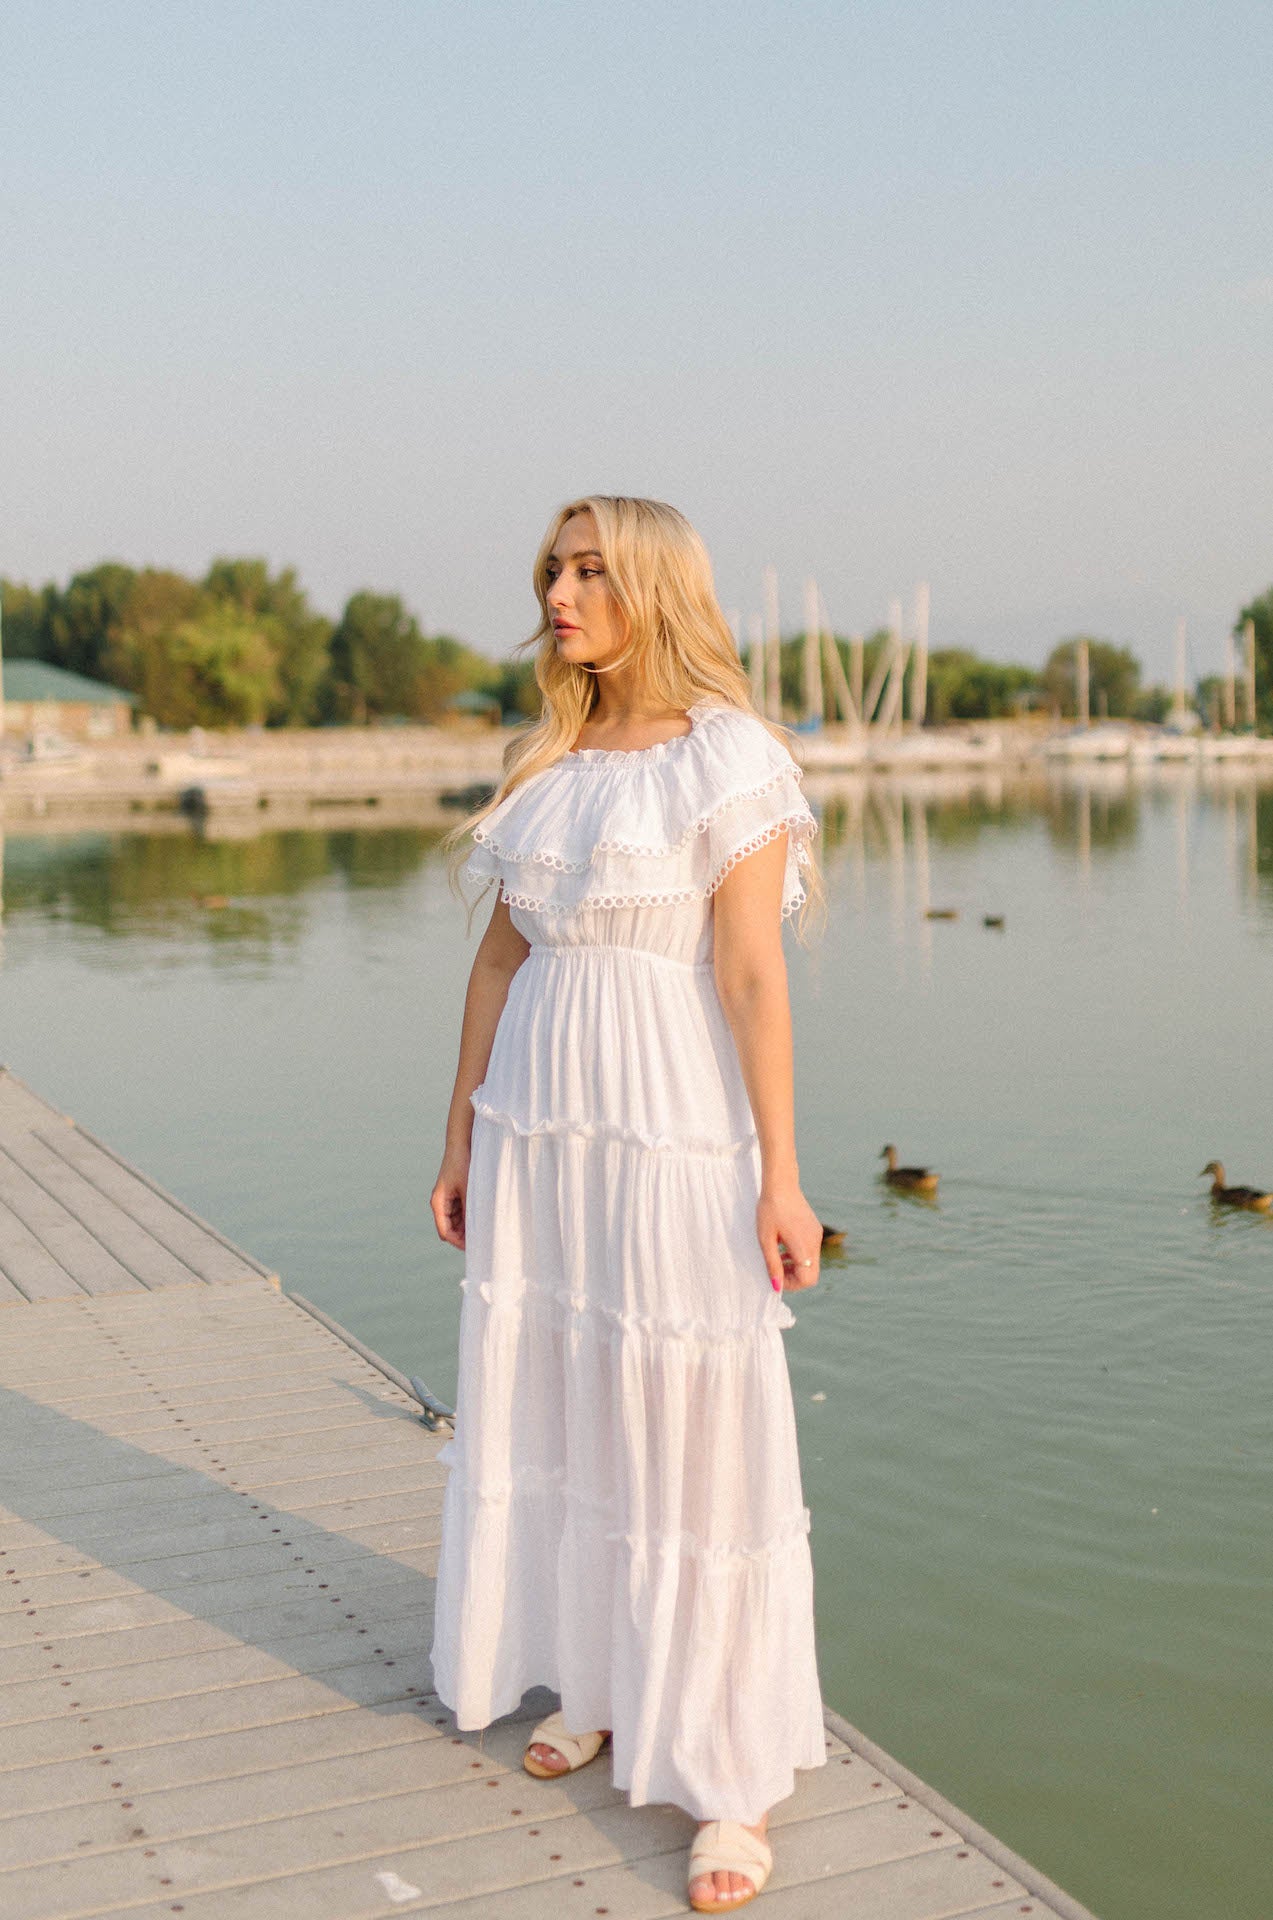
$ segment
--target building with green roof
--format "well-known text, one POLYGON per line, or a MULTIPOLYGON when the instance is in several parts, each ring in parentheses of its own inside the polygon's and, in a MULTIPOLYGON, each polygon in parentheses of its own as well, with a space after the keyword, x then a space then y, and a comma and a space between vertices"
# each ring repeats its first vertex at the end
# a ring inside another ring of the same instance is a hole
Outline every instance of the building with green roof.
POLYGON ((3 663, 3 732, 9 736, 29 737, 37 732, 54 732, 72 740, 108 739, 129 733, 138 698, 132 693, 37 660, 11 658, 3 663))

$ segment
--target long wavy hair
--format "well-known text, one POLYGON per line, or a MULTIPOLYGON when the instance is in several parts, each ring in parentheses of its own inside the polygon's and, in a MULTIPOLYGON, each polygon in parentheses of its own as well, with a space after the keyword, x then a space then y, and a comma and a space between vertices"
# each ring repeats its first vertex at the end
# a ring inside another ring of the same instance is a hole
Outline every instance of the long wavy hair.
MULTIPOLYGON (((517 655, 535 647, 535 678, 543 699, 539 718, 516 731, 504 749, 502 777, 492 798, 443 836, 452 888, 459 893, 458 872, 470 848, 473 829, 522 783, 555 763, 569 751, 597 703, 600 689, 592 668, 564 660, 558 651, 548 601, 548 564, 564 525, 576 515, 592 513, 608 586, 626 625, 626 640, 619 659, 606 665, 631 664, 651 703, 684 710, 706 697, 753 714, 790 750, 789 730, 757 713, 735 641, 717 601, 709 555, 700 534, 678 510, 660 501, 633 497, 593 495, 574 500, 557 510, 541 543, 533 568, 533 586, 541 614, 536 630, 513 649, 517 655)), ((815 902, 825 912, 825 886, 815 857, 800 868, 807 896, 796 918, 797 936, 803 940, 806 920, 815 902)))

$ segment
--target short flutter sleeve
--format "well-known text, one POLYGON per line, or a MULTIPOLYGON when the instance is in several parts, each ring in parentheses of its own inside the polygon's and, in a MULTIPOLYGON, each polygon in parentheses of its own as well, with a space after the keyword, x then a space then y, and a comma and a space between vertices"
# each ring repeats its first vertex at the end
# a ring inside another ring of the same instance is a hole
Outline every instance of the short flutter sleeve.
POLYGON ((792 915, 806 897, 801 874, 817 824, 801 788, 802 770, 782 742, 751 711, 704 700, 689 709, 691 733, 638 751, 578 750, 525 781, 478 824, 462 876, 479 884, 497 878, 508 903, 539 912, 657 904, 708 898, 740 860, 786 831, 788 838, 782 898, 782 916, 792 915))

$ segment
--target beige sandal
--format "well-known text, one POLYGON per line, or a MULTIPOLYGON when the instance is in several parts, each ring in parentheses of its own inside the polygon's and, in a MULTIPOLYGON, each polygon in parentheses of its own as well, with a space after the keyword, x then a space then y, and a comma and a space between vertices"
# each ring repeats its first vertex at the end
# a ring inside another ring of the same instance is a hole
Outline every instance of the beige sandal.
POLYGON ((611 1735, 598 1731, 572 1735, 567 1729, 560 1710, 550 1715, 534 1729, 523 1758, 523 1767, 533 1776, 546 1779, 560 1777, 589 1763, 599 1752, 611 1735), (529 1752, 530 1747, 538 1743, 546 1744, 562 1755, 568 1764, 564 1769, 545 1766, 529 1752))
POLYGON ((751 1892, 719 1895, 707 1902, 700 1897, 689 1896, 692 1909, 703 1913, 731 1912, 749 1902, 763 1890, 772 1869, 773 1855, 767 1841, 754 1834, 743 1824, 728 1820, 718 1820, 706 1824, 697 1835, 690 1853, 688 1881, 692 1884, 697 1878, 719 1872, 733 1873, 750 1879, 754 1885, 751 1892))

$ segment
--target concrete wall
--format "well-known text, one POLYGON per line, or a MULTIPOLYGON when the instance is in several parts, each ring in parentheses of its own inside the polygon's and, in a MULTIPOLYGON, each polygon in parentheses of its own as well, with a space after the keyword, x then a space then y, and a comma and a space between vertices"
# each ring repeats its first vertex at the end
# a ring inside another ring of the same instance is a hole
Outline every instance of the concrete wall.
POLYGON ((4 704, 4 733, 9 737, 27 737, 36 732, 54 732, 68 739, 83 740, 100 740, 126 736, 131 730, 131 710, 126 703, 34 701, 27 702, 6 700, 4 704))

